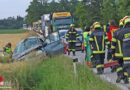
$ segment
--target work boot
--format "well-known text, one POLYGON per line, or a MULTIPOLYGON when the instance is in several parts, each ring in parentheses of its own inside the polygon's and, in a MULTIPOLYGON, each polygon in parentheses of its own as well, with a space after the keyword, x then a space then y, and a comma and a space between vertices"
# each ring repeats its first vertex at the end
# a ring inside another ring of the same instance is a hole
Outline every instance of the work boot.
POLYGON ((102 74, 104 72, 100 69, 102 68, 98 68, 97 70, 97 74, 102 74))
POLYGON ((112 73, 116 71, 116 69, 114 65, 113 67, 112 65, 111 70, 112 73))
POLYGON ((116 82, 116 83, 120 83, 121 79, 121 76, 118 76, 116 82))
POLYGON ((129 83, 128 78, 129 77, 126 77, 123 79, 124 83, 124 84, 128 84, 129 83))

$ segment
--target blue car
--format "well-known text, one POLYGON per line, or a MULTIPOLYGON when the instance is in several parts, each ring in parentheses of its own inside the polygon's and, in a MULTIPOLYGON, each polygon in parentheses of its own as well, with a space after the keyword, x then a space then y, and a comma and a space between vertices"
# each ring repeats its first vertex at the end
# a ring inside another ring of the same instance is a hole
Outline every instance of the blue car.
POLYGON ((35 53, 40 52, 44 52, 50 57, 56 55, 65 53, 64 52, 64 48, 63 43, 62 43, 58 33, 56 32, 53 33, 49 35, 49 36, 44 39, 46 40, 43 40, 39 37, 29 37, 25 39, 18 43, 13 53, 12 58, 13 61, 20 60, 26 58, 26 57, 30 52, 36 50, 34 51, 38 51, 35 53))

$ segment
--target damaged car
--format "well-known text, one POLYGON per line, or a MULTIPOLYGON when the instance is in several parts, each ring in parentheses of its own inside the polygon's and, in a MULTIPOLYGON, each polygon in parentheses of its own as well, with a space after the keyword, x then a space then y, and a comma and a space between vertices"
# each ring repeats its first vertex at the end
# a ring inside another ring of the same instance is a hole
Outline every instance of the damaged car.
POLYGON ((44 39, 46 40, 43 40, 39 37, 29 37, 25 39, 18 43, 13 53, 12 58, 13 61, 20 60, 24 59, 29 53, 35 50, 37 54, 39 54, 43 52, 45 52, 47 56, 51 57, 52 56, 60 54, 63 54, 64 52, 64 48, 63 43, 62 43, 58 33, 56 32, 53 33, 49 35, 49 36, 44 39))

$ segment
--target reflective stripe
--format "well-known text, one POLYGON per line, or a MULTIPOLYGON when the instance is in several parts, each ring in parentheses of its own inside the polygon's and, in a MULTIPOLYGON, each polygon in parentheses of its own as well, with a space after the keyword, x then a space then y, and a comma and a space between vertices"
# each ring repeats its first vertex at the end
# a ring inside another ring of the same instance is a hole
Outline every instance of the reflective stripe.
POLYGON ((72 50, 68 48, 68 51, 70 51, 72 50))
POLYGON ((78 38, 80 37, 75 37, 78 38))
POLYGON ((94 39, 93 38, 89 38, 89 41, 94 41, 94 39))
POLYGON ((97 51, 99 51, 99 48, 96 37, 95 35, 94 38, 96 43, 97 51))
POLYGON ((76 49, 72 49, 72 51, 76 51, 76 49))
POLYGON ((103 34, 102 46, 102 52, 104 49, 104 36, 103 34))
POLYGON ((104 51, 93 51, 93 53, 99 54, 104 53, 106 52, 104 51))
POLYGON ((106 41, 106 44, 110 44, 109 40, 107 43, 106 41))
POLYGON ((116 72, 118 72, 124 69, 121 67, 120 67, 116 69, 116 72))
POLYGON ((130 81, 130 76, 128 79, 129 83, 130 81))
POLYGON ((124 76, 128 76, 128 73, 126 72, 124 72, 124 76))
POLYGON ((119 53, 122 54, 123 54, 121 48, 121 43, 118 39, 118 44, 119 48, 118 46, 119 50, 119 53))
POLYGON ((130 60, 130 57, 124 57, 123 60, 130 60))
POLYGON ((114 49, 115 49, 115 46, 112 45, 111 48, 114 49))
POLYGON ((105 36, 105 40, 109 39, 107 38, 109 37, 105 36))
POLYGON ((115 56, 119 57, 123 57, 123 54, 117 53, 115 53, 115 56))
POLYGON ((101 64, 100 65, 96 65, 96 68, 100 68, 104 66, 101 64))
POLYGON ((68 38, 70 37, 65 37, 68 38))
POLYGON ((116 39, 114 38, 112 38, 112 42, 116 42, 116 39))

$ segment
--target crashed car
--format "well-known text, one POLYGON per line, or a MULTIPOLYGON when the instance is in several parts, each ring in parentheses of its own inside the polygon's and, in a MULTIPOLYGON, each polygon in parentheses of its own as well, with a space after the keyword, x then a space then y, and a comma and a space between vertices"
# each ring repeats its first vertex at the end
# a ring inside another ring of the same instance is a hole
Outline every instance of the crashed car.
POLYGON ((44 41, 39 37, 29 37, 25 39, 18 43, 13 53, 12 58, 13 61, 24 59, 28 53, 29 55, 29 53, 34 50, 38 51, 35 53, 41 52, 45 52, 46 54, 46 55, 50 56, 50 57, 54 55, 62 54, 64 53, 64 49, 63 42, 62 44, 60 37, 59 39, 59 34, 55 32, 55 33, 50 34, 48 37, 46 37, 44 41))

